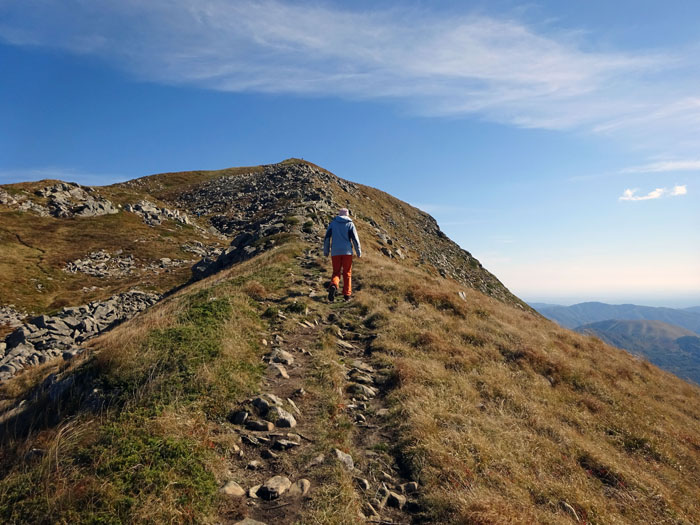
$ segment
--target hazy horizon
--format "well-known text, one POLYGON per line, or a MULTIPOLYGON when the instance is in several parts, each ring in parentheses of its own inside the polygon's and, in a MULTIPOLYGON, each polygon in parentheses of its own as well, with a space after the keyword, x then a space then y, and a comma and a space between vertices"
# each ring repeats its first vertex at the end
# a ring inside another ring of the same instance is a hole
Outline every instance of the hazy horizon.
POLYGON ((543 296, 518 296, 529 304, 542 303, 566 307, 578 304, 592 302, 598 302, 613 305, 620 305, 631 304, 639 306, 659 307, 663 307, 675 309, 683 309, 700 306, 700 297, 696 296, 689 298, 657 298, 641 296, 635 297, 613 297, 607 298, 599 296, 580 297, 570 296, 551 297, 543 296))

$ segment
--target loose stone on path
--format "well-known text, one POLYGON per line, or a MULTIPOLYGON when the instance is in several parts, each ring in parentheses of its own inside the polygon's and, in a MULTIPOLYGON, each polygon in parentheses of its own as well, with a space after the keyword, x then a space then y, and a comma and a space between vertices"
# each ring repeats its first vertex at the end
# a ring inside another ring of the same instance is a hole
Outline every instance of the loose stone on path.
POLYGON ((352 456, 336 448, 333 451, 337 459, 342 463, 343 463, 348 470, 354 470, 354 462, 352 456))
POLYGON ((266 523, 254 520, 250 518, 246 518, 242 520, 235 523, 234 525, 267 525, 266 523))
POLYGON ((280 407, 276 406, 270 409, 268 413, 268 417, 275 418, 275 426, 282 428, 294 428, 297 424, 296 420, 292 414, 280 407))
POLYGON ((283 494, 291 487, 291 482, 287 477, 281 476, 274 476, 266 481, 258 491, 257 494, 264 499, 270 500, 279 498, 283 494))
POLYGON ((280 377, 284 379, 289 379, 290 377, 285 367, 282 365, 278 363, 274 363, 270 365, 270 369, 276 377, 280 377))
POLYGON ((284 350, 278 349, 274 349, 267 357, 270 362, 277 363, 281 363, 289 366, 294 363, 294 357, 288 352, 284 350))
POLYGON ((302 497, 306 495, 309 491, 311 486, 311 482, 307 479, 300 479, 292 485, 289 490, 288 495, 291 497, 302 497))
POLYGON ((245 496, 246 492, 239 484, 234 481, 230 480, 220 489, 222 493, 234 497, 240 497, 245 496))

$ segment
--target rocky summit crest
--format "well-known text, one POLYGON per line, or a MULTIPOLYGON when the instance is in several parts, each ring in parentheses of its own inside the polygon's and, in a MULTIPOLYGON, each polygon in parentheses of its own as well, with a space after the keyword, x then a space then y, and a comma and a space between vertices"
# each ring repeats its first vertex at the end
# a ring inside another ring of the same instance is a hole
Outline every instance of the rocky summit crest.
MULTIPOLYGON (((157 175, 102 188, 92 188, 64 182, 39 183, 11 186, 0 190, 9 231, 38 218, 50 221, 51 229, 39 245, 27 244, 17 232, 14 241, 43 253, 48 253, 61 270, 61 284, 49 275, 47 284, 61 294, 61 287, 73 285, 82 278, 93 286, 81 288, 101 293, 90 303, 94 308, 107 306, 114 318, 106 321, 92 315, 90 308, 73 303, 54 315, 56 330, 48 332, 39 317, 28 322, 7 337, 0 363, 0 380, 7 379, 26 366, 40 364, 58 355, 73 356, 81 351, 81 343, 152 304, 158 294, 134 295, 133 288, 148 283, 139 277, 180 272, 180 282, 160 278, 175 287, 186 283, 184 272, 191 265, 191 279, 198 280, 253 257, 292 239, 320 245, 327 225, 340 207, 350 207, 366 248, 411 267, 421 268, 430 274, 443 276, 524 309, 528 307, 512 294, 470 254, 446 237, 431 216, 376 189, 342 179, 315 165, 295 158, 282 163, 242 169, 157 175), (178 251, 190 253, 190 257, 159 257, 145 261, 138 246, 121 245, 113 237, 115 229, 128 238, 136 221, 156 232, 148 238, 136 239, 156 251, 169 241, 163 234, 174 229, 184 237, 178 251), (62 253, 50 253, 60 242, 69 243, 75 230, 98 226, 91 236, 99 250, 79 254, 80 243, 72 246, 76 259, 61 260, 62 253), (192 264, 192 246, 200 246, 203 257, 192 264), (133 307, 133 297, 144 297, 143 307, 133 307), (77 277, 66 284, 67 273, 77 277), (230 238, 228 247, 216 247, 230 238), (111 283, 107 288, 95 284, 111 283), (113 292, 108 298, 102 290, 113 292), (63 317, 71 320, 65 327, 63 317)), ((17 303, 18 296, 2 297, 3 306, 17 303)), ((51 313, 56 301, 34 313, 51 313)), ((43 285, 38 283, 34 296, 44 296, 43 285)), ((25 277, 16 265, 14 279, 25 277)), ((169 291, 161 285, 159 292, 169 291)), ((22 314, 13 310, 14 318, 22 314)), ((46 269, 36 264, 45 275, 46 269)))

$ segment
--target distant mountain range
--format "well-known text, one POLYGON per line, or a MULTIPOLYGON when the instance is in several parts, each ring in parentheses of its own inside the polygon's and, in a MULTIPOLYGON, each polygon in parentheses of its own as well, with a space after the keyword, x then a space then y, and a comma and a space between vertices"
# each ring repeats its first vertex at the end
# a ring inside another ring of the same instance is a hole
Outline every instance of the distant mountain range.
POLYGON ((565 306, 542 303, 531 303, 532 307, 546 317, 555 321, 565 327, 573 329, 583 325, 609 320, 645 320, 660 321, 690 330, 696 334, 700 334, 700 306, 683 309, 677 309, 661 307, 652 307, 629 304, 613 305, 600 302, 586 302, 569 306, 565 306))
POLYGON ((574 330, 578 332, 596 336, 609 344, 622 348, 644 357, 661 368, 669 371, 684 379, 689 379, 700 384, 700 336, 692 331, 673 325, 659 321, 647 320, 607 320, 579 326, 574 330))
POLYGON ((600 302, 587 302, 568 306, 543 303, 530 303, 539 313, 563 326, 579 332, 596 336, 608 343, 643 357, 652 363, 683 378, 688 379, 700 384, 700 306, 681 309, 642 306, 633 304, 613 305, 600 302))

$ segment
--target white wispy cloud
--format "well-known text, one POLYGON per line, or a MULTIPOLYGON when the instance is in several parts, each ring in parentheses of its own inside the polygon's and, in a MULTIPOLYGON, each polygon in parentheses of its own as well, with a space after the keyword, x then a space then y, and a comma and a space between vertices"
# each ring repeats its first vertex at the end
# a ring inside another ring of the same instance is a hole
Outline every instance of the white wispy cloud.
POLYGON ((620 173, 649 173, 666 172, 689 171, 700 171, 700 160, 669 160, 667 161, 660 161, 638 166, 634 166, 623 169, 620 173))
POLYGON ((686 195, 687 193, 687 189, 686 185, 675 185, 672 189, 662 188, 657 188, 644 195, 637 195, 638 189, 626 189, 619 198, 620 201, 641 201, 658 199, 664 197, 670 197, 686 195))
POLYGON ((687 194, 687 186, 685 185, 676 185, 670 192, 671 197, 672 196, 676 196, 685 195, 687 194))
POLYGON ((603 133, 628 133, 659 126, 672 129, 676 144, 680 136, 700 144, 700 104, 692 92, 667 88, 678 75, 698 79, 696 55, 676 56, 665 52, 592 50, 581 31, 547 31, 510 18, 413 8, 354 10, 336 5, 275 0, 148 0, 1 0, 0 5, 0 39, 15 45, 56 47, 76 53, 99 56, 146 80, 171 84, 189 84, 215 90, 333 96, 355 99, 385 99, 401 102, 415 112, 426 115, 477 115, 486 119, 522 127, 556 129, 581 129, 603 133))

